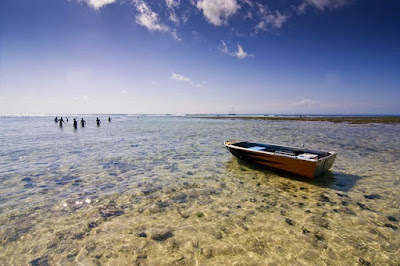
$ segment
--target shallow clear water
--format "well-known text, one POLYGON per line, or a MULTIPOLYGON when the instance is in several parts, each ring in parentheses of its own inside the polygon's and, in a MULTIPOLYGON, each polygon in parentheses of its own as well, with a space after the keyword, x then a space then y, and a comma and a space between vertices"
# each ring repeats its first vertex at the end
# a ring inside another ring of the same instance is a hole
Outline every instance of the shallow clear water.
POLYGON ((337 124, 326 122, 217 120, 196 118, 115 116, 112 123, 107 123, 104 116, 100 128, 95 125, 95 116, 86 116, 87 126, 74 131, 71 120, 62 128, 53 122, 54 117, 0 117, 0 265, 93 264, 116 265, 214 265, 282 265, 352 265, 357 264, 400 265, 399 247, 400 207, 399 191, 400 179, 400 125, 361 125, 337 124), (223 147, 223 140, 238 139, 266 143, 283 144, 339 152, 331 172, 311 181, 287 174, 274 172, 237 160, 223 147))

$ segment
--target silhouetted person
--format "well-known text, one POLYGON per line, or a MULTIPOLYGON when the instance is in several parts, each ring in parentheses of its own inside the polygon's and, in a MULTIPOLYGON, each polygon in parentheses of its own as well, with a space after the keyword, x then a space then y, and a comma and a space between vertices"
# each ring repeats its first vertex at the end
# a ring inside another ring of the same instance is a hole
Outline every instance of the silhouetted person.
POLYGON ((67 124, 69 122, 68 117, 66 117, 67 124))
POLYGON ((111 117, 109 117, 108 120, 108 122, 111 122, 111 117))
POLYGON ((82 127, 84 127, 86 123, 84 119, 82 117, 80 122, 82 127))
POLYGON ((74 129, 77 129, 77 121, 75 117, 73 120, 73 125, 74 129))
POLYGON ((55 123, 59 122, 58 121, 58 117, 57 117, 54 119, 55 123))
POLYGON ((59 119, 59 124, 61 128, 63 126, 63 122, 65 125, 65 123, 62 117, 59 119))
POLYGON ((100 127, 100 119, 97 117, 96 122, 98 127, 99 125, 100 127))

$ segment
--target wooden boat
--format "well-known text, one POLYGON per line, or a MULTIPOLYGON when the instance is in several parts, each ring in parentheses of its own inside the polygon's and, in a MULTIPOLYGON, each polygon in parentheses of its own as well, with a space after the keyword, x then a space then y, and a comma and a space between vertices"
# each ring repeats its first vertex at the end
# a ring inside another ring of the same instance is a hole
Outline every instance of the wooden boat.
POLYGON ((313 178, 320 175, 331 168, 336 157, 336 152, 325 152, 284 146, 271 144, 262 144, 249 142, 233 141, 225 141, 224 144, 231 153, 237 157, 243 160, 256 163, 267 167, 281 170, 309 178, 313 178))

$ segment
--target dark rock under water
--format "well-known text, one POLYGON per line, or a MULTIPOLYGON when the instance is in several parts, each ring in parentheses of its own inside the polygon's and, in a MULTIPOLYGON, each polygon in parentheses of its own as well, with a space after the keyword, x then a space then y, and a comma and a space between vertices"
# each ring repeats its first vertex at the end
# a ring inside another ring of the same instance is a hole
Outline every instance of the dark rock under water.
POLYGON ((124 211, 123 210, 118 208, 113 204, 108 204, 108 205, 100 207, 99 210, 99 214, 100 212, 101 217, 106 218, 123 215, 124 213, 124 211))

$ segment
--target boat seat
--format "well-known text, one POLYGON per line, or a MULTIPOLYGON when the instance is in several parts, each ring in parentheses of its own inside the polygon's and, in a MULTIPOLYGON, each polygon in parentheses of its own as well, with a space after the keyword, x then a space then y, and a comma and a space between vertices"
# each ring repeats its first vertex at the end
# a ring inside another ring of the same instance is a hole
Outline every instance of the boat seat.
POLYGON ((302 159, 311 160, 318 159, 318 154, 304 153, 303 154, 299 154, 297 157, 297 158, 302 159))
POLYGON ((280 151, 276 151, 273 153, 277 154, 289 156, 297 156, 292 152, 280 151))

